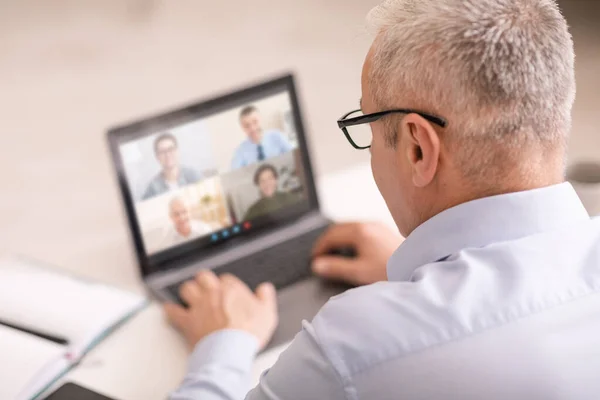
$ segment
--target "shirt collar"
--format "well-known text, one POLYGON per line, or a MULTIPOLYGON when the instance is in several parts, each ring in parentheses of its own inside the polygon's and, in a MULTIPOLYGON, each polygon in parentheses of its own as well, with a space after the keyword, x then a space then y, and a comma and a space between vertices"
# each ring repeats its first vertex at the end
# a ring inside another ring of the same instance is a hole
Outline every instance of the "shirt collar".
POLYGON ((516 239, 545 231, 556 229, 579 221, 588 220, 589 216, 571 185, 568 182, 543 188, 489 197, 468 202, 444 211, 425 222, 413 231, 391 257, 387 265, 388 281, 405 281, 410 279, 415 269, 423 265, 440 260, 463 249, 482 247, 492 243, 516 239))

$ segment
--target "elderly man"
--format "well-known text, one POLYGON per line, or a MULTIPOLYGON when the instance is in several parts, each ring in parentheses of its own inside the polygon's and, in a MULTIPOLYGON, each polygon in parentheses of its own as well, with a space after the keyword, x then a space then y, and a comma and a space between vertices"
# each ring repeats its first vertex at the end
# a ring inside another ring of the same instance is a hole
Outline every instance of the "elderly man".
POLYGON ((198 237, 203 236, 213 231, 210 225, 198 220, 191 219, 189 208, 185 201, 180 197, 174 197, 169 203, 169 216, 172 222, 164 238, 163 242, 165 247, 169 247, 183 243, 198 237))
MULTIPOLYGON (((393 236, 372 225, 344 225, 332 228, 316 245, 315 272, 366 284, 331 300, 300 333, 247 399, 597 399, 600 388, 600 220, 591 220, 563 174, 575 89, 573 44, 565 21, 553 0, 390 0, 371 13, 378 34, 365 60, 362 78, 362 114, 338 121, 355 147, 371 147, 373 175, 401 233, 407 238, 384 265, 393 236), (321 257, 330 247, 355 244, 359 258, 345 262, 321 257), (352 130, 369 123, 372 131, 372 143, 358 143, 352 130)), ((181 290, 190 308, 167 307, 170 318, 194 346, 189 374, 172 399, 243 399, 249 370, 256 352, 267 342, 275 325, 275 297, 271 287, 263 284, 254 295, 233 277, 203 273, 181 290)))

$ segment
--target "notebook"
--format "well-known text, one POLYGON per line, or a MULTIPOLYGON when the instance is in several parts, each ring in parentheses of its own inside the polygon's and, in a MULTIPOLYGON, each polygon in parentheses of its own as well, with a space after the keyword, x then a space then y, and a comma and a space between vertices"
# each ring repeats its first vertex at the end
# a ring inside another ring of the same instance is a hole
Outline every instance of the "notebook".
POLYGON ((91 282, 60 272, 39 262, 17 257, 0 259, 0 399, 11 399, 24 400, 36 398, 59 378, 80 361, 82 357, 113 330, 146 305, 147 301, 144 297, 102 284, 91 282))

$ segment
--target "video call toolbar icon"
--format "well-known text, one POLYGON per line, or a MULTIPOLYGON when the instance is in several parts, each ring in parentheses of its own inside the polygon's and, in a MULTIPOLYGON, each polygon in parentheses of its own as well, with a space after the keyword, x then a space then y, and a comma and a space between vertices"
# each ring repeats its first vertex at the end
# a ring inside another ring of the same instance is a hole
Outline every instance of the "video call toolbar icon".
MULTIPOLYGON (((212 242, 216 242, 220 239, 227 239, 231 236, 242 232, 242 225, 235 225, 230 229, 225 229, 219 232, 216 232, 212 234, 210 238, 212 242)), ((245 229, 249 229, 250 225, 251 224, 247 223, 244 226, 245 229)))
POLYGON ((245 223, 244 221, 243 227, 245 230, 249 230, 251 227, 251 223, 247 221, 245 223))

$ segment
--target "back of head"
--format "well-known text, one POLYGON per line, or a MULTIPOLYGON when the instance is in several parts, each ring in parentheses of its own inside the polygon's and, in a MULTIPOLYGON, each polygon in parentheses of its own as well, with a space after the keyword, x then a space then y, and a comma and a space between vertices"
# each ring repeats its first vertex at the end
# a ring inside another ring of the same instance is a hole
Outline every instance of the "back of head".
POLYGON ((575 93, 574 60, 573 43, 565 20, 553 0, 388 0, 371 11, 369 20, 377 35, 370 80, 374 98, 381 109, 409 106, 445 117, 449 123, 441 138, 454 158, 463 175, 473 181, 496 179, 513 166, 535 173, 546 154, 563 167, 575 93))

